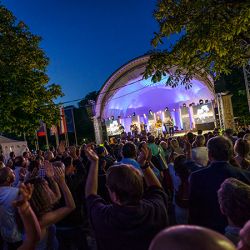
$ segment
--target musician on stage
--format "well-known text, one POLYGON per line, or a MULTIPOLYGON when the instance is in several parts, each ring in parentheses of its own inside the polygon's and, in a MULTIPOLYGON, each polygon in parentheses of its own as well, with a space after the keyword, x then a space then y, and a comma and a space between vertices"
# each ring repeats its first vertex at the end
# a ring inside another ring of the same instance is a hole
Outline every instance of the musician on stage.
POLYGON ((157 118, 155 125, 156 130, 157 134, 157 138, 158 137, 161 135, 162 136, 163 135, 162 130, 162 121, 158 115, 157 118))
POLYGON ((173 136, 174 134, 174 121, 172 117, 170 115, 169 117, 168 124, 169 128, 169 132, 170 136, 173 136))

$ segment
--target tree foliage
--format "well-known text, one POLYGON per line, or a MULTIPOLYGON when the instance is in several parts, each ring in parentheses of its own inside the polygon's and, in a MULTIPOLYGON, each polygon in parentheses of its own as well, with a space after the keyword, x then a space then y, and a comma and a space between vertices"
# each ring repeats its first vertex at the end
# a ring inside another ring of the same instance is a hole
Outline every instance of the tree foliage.
POLYGON ((32 34, 27 26, 22 21, 18 22, 14 15, 0 3, 0 131, 3 132, 34 134, 39 126, 39 121, 42 120, 47 123, 48 126, 57 121, 59 117, 59 111, 57 106, 53 100, 59 96, 62 96, 61 87, 55 84, 48 85, 49 79, 45 71, 49 61, 44 52, 39 46, 41 39, 39 36, 32 34))
POLYGON ((161 51, 154 51, 150 59, 144 75, 146 78, 152 75, 155 82, 159 81, 163 75, 170 74, 167 84, 174 86, 180 83, 190 88, 191 80, 196 74, 202 75, 209 72, 217 80, 221 74, 230 74, 232 67, 241 67, 248 62, 250 55, 250 2, 243 0, 197 0, 193 1, 189 0, 158 0, 156 9, 154 15, 159 25, 159 32, 155 34, 152 43, 155 47, 160 44, 164 44, 169 36, 176 33, 180 35, 179 40, 169 49, 161 51), (172 66, 178 68, 175 72, 171 70, 172 66))
POLYGON ((248 106, 246 88, 245 88, 243 71, 240 69, 233 69, 231 74, 229 75, 222 75, 215 83, 215 90, 217 93, 224 92, 229 92, 232 94, 232 98, 233 112, 239 123, 241 125, 249 124, 250 123, 250 119, 248 106))

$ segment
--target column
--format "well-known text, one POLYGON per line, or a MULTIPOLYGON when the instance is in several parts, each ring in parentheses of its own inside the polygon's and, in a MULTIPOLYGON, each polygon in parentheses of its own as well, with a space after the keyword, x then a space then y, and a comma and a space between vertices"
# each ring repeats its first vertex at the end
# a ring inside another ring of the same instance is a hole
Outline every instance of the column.
POLYGON ((96 144, 100 144, 103 143, 103 138, 102 134, 103 134, 102 132, 101 119, 94 116, 92 119, 94 127, 95 137, 96 144))

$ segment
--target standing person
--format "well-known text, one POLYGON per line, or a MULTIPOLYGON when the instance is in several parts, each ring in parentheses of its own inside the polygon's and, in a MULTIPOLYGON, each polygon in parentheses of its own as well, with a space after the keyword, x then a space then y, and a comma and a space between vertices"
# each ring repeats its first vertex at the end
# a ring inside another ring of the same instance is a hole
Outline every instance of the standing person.
POLYGON ((14 151, 10 152, 9 156, 10 156, 7 162, 6 166, 12 168, 10 169, 14 169, 15 156, 16 157, 14 152, 12 152, 14 151))
MULTIPOLYGON (((86 181, 86 172, 83 166, 77 165, 77 160, 73 160, 73 158, 68 155, 63 161, 65 168, 65 177, 66 183, 74 199, 76 209, 56 224, 57 237, 59 242, 59 250, 69 250, 73 249, 80 250, 88 250, 86 235, 89 229, 88 225, 88 221, 86 211, 84 195, 84 189, 86 181)), ((59 202, 59 207, 65 206, 65 202, 63 198, 59 202)))
POLYGON ((29 198, 30 200, 33 190, 33 189, 31 185, 27 185, 21 184, 19 188, 19 194, 17 200, 13 200, 13 206, 15 206, 18 210, 19 215, 22 221, 24 227, 25 239, 20 247, 18 247, 18 250, 31 250, 35 249, 36 244, 39 242, 41 235, 41 231, 39 223, 29 203, 29 198))
POLYGON ((240 239, 239 233, 241 229, 250 218, 250 186, 236 179, 232 178, 227 178, 222 184, 218 192, 218 198, 220 206, 221 212, 226 216, 228 221, 228 225, 225 229, 225 236, 231 240, 236 246, 240 239))
POLYGON ((250 170, 250 158, 249 160, 250 152, 250 144, 248 141, 241 138, 237 140, 234 147, 234 151, 236 155, 234 158, 234 159, 241 168, 244 169, 250 170))
POLYGON ((164 117, 163 124, 163 125, 165 129, 165 133, 168 134, 169 134, 169 128, 168 117, 164 117))
POLYGON ((208 167, 192 173, 190 177, 190 185, 189 208, 190 223, 193 224, 203 226, 217 231, 223 233, 227 223, 226 217, 222 215, 220 209, 217 197, 217 192, 225 179, 232 177, 240 180, 248 184, 250 183, 250 173, 241 169, 233 167, 228 163, 231 158, 233 150, 232 142, 227 138, 220 135, 209 140, 207 145, 209 160, 211 163, 208 167))
POLYGON ((58 222, 75 209, 75 203, 73 199, 72 195, 65 181, 65 176, 64 172, 62 168, 54 167, 52 171, 52 166, 46 166, 46 175, 56 180, 63 194, 65 201, 65 206, 59 208, 55 210, 51 210, 57 201, 57 198, 55 194, 49 186, 47 181, 42 178, 36 178, 28 180, 26 183, 30 183, 34 185, 34 190, 30 202, 31 206, 35 213, 38 219, 41 229, 41 239, 37 246, 36 245, 36 250, 48 250, 46 249, 56 250, 58 247, 58 243, 56 237, 56 232, 54 224, 58 222))
POLYGON ((159 181, 153 173, 146 160, 148 157, 148 152, 147 148, 141 151, 138 162, 139 160, 148 189, 143 195, 143 180, 141 175, 134 167, 124 164, 110 167, 107 173, 107 187, 113 204, 107 205, 105 201, 101 197, 97 195, 98 181, 98 157, 94 151, 88 146, 85 151, 91 163, 91 165, 87 179, 85 193, 90 220, 93 227, 99 250, 147 250, 153 237, 162 229, 168 225, 167 206, 167 197, 163 190, 159 181))
POLYGON ((153 240, 150 246, 149 250, 236 250, 233 244, 227 238, 220 234, 206 228, 189 225, 180 225, 178 226, 174 226, 166 229, 160 232, 153 240))
POLYGON ((195 140, 194 143, 196 146, 196 147, 192 149, 191 154, 192 160, 204 167, 206 167, 208 162, 208 151, 206 146, 205 145, 205 137, 202 135, 198 135, 195 140))
POLYGON ((18 156, 15 158, 14 165, 14 169, 15 179, 13 185, 15 187, 16 187, 20 184, 19 181, 23 181, 26 171, 26 163, 23 157, 22 156, 18 156))
POLYGON ((15 249, 20 246, 21 246, 22 242, 22 235, 17 225, 17 210, 12 204, 14 200, 18 199, 19 188, 13 187, 12 186, 15 180, 15 175, 12 169, 6 167, 1 169, 0 170, 0 229, 2 240, 8 245, 8 249, 15 249))
POLYGON ((162 130, 162 121, 158 115, 157 117, 155 126, 157 134, 157 137, 159 137, 163 135, 162 130))
POLYGON ((170 115, 169 117, 168 123, 169 125, 169 132, 170 136, 173 136, 174 134, 174 121, 172 117, 170 115))
POLYGON ((122 160, 118 163, 123 164, 127 164, 132 165, 132 166, 140 171, 140 167, 139 163, 136 161, 137 155, 137 150, 135 144, 132 142, 127 142, 123 145, 122 150, 122 155, 123 157, 122 160))

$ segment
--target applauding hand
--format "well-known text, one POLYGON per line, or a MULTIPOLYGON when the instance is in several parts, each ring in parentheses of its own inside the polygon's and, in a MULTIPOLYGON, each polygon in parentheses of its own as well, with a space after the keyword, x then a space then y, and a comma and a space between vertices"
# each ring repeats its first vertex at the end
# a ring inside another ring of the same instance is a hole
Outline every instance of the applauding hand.
POLYGON ((22 211, 26 210, 26 209, 29 205, 28 201, 29 201, 32 195, 33 191, 33 186, 30 184, 25 185, 25 184, 22 183, 19 188, 19 195, 17 200, 13 201, 13 206, 17 207, 22 211))
POLYGON ((92 148, 92 145, 87 145, 85 148, 85 153, 90 162, 94 163, 98 162, 99 158, 98 156, 92 148))
POLYGON ((53 178, 54 176, 54 170, 52 164, 48 161, 44 161, 44 165, 45 173, 48 178, 53 178))
POLYGON ((65 174, 63 168, 59 167, 54 167, 54 178, 58 184, 63 183, 61 182, 65 182, 65 174))
POLYGON ((149 158, 150 151, 149 150, 147 147, 143 147, 142 146, 141 151, 137 159, 137 162, 142 166, 144 166, 149 158))

